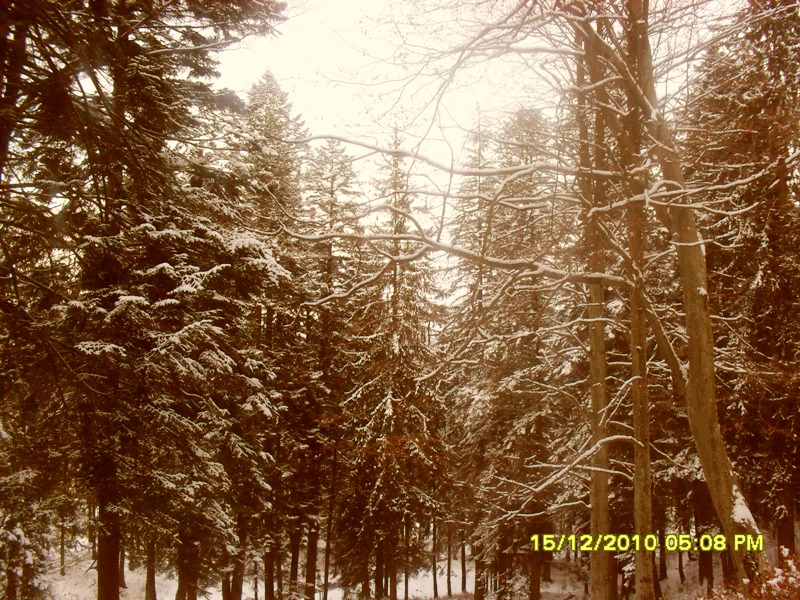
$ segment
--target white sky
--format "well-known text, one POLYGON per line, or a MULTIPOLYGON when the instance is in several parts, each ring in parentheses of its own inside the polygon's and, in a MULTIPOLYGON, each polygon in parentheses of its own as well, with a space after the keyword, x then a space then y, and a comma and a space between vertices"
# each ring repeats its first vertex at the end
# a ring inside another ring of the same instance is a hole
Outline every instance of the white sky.
MULTIPOLYGON (((521 105, 522 94, 515 100, 510 95, 512 87, 497 63, 492 63, 492 74, 470 74, 470 84, 451 91, 441 109, 446 135, 438 126, 428 132, 429 120, 416 116, 432 95, 432 88, 414 92, 408 87, 399 103, 404 72, 397 53, 400 37, 393 20, 419 19, 427 25, 434 21, 433 15, 413 6, 409 0, 303 0, 289 4, 286 21, 278 25, 278 35, 272 38, 246 40, 240 48, 222 53, 219 85, 244 94, 265 70, 270 70, 288 95, 296 114, 301 114, 312 135, 336 134, 386 146, 394 126, 407 133, 404 147, 410 148, 417 142, 409 134, 423 136, 430 141, 420 150, 442 162, 449 163, 452 155, 458 161, 465 138, 462 128, 473 128, 480 108, 482 114, 506 105, 515 108, 521 105), (450 142, 439 142, 444 134, 450 142)), ((445 14, 443 22, 444 35, 454 32, 445 14)), ((416 29, 406 27, 405 36, 416 29)))
MULTIPOLYGON (((433 87, 419 89, 427 81, 420 79, 400 97, 404 74, 399 53, 400 34, 409 38, 417 35, 406 50, 413 53, 413 44, 447 45, 464 33, 461 29, 465 22, 470 27, 482 26, 482 15, 471 14, 470 3, 451 2, 451 11, 436 12, 432 7, 446 2, 426 2, 426 0, 290 0, 285 16, 288 18, 277 26, 278 35, 268 39, 247 39, 239 48, 221 53, 219 85, 245 94, 265 70, 270 70, 288 95, 296 114, 301 114, 311 134, 336 134, 386 146, 393 126, 409 134, 426 135, 431 140, 446 134, 452 145, 457 160, 465 137, 458 127, 474 128, 478 115, 497 117, 499 111, 511 112, 549 94, 539 59, 517 59, 515 66, 495 58, 483 68, 460 73, 440 108, 440 117, 445 123, 438 123, 431 133, 426 133, 430 122, 416 116, 431 98, 433 87), (435 38, 419 38, 421 29, 435 32, 435 38), (393 26, 395 21, 417 25, 393 26), (444 125, 446 133, 442 134, 437 125, 444 125)), ((448 163, 450 149, 433 140, 424 152, 448 163)), ((411 148, 416 141, 407 137, 404 145, 411 148)))
POLYGON ((251 39, 244 42, 241 48, 227 51, 221 55, 221 74, 219 85, 244 93, 256 82, 265 70, 270 70, 287 93, 296 113, 300 113, 313 134, 331 133, 368 135, 378 129, 368 114, 378 101, 378 90, 367 85, 386 74, 387 68, 380 60, 390 55, 395 47, 381 38, 379 28, 373 24, 390 16, 390 2, 386 0, 304 0, 292 4, 287 10, 288 20, 278 25, 278 35, 268 39, 251 39))

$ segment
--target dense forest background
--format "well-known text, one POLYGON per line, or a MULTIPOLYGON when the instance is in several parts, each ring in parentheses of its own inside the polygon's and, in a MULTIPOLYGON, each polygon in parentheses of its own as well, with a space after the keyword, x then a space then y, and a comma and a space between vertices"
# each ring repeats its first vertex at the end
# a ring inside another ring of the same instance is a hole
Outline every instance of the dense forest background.
POLYGON ((312 136, 269 71, 244 97, 214 87, 217 52, 246 37, 279 32, 284 6, 272 0, 6 0, 0 6, 0 591, 7 600, 47 597, 43 574, 84 542, 96 558, 97 600, 119 600, 121 564, 139 565, 148 573, 145 600, 156 600, 156 574, 175 574, 178 600, 195 600, 209 586, 220 585, 224 599, 241 600, 244 578, 261 577, 265 600, 326 596, 332 578, 358 598, 407 597, 411 574, 451 560, 474 563, 474 599, 538 598, 553 557, 576 562, 591 598, 617 598, 619 585, 635 585, 637 598, 659 598, 665 551, 549 552, 530 543, 532 534, 640 534, 664 542, 668 533, 766 536, 769 551, 721 550, 722 583, 708 551, 695 554, 707 589, 725 585, 753 597, 796 598, 798 581, 774 579, 795 555, 800 462, 800 318, 800 7, 796 0, 750 0, 739 3, 588 1, 413 3, 420 24, 429 10, 449 11, 448 49, 410 47, 407 57, 436 104, 464 69, 513 56, 547 92, 495 119, 475 115, 462 165, 443 165, 422 155, 397 128, 380 144, 312 136))

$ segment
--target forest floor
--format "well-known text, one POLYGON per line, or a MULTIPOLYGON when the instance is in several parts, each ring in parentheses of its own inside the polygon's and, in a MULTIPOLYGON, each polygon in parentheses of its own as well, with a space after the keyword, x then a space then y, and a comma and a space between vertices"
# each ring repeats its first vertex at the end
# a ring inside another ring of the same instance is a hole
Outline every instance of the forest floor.
MULTIPOLYGON (((65 576, 60 576, 56 562, 51 570, 45 577, 50 592, 48 597, 54 600, 94 600, 96 596, 96 573, 88 550, 68 556, 65 576)), ((542 582, 542 600, 581 600, 587 597, 584 593, 585 574, 576 563, 563 560, 554 560, 551 565, 551 582, 542 582)), ((702 590, 698 583, 697 561, 684 561, 686 583, 680 584, 676 555, 672 554, 668 556, 668 578, 660 583, 666 600, 677 600, 697 597, 702 590)), ((121 600, 142 600, 144 596, 145 575, 143 569, 126 570, 125 576, 127 589, 121 590, 121 600)), ((409 582, 409 596, 416 600, 433 598, 433 580, 430 571, 413 576, 409 582)), ((156 581, 158 600, 173 600, 177 589, 177 581, 165 575, 159 575, 156 581)), ((461 585, 460 568, 455 560, 451 584, 455 600, 465 600, 473 598, 471 594, 460 594, 461 585)), ((446 571, 440 561, 440 571, 437 579, 439 599, 447 599, 446 571)), ((258 595, 254 593, 252 582, 246 582, 243 596, 245 600, 263 599, 263 589, 259 584, 258 595)), ((520 577, 516 584, 519 593, 514 595, 514 600, 526 600, 525 588, 526 582, 520 577)), ((334 585, 329 591, 328 600, 343 600, 343 591, 334 585)), ((219 588, 210 588, 205 597, 209 600, 222 600, 219 588)), ((467 575, 468 589, 472 590, 474 581, 471 563, 467 575)), ((715 580, 721 581, 721 570, 715 555, 715 580)), ((403 595, 402 580, 398 586, 399 596, 403 595)))

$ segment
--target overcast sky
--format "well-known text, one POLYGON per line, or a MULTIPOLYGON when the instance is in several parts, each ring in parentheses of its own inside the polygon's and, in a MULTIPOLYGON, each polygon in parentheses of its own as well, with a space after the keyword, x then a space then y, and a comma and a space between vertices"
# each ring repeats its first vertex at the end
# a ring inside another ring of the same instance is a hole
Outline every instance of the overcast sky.
POLYGON ((221 55, 221 74, 220 85, 244 93, 256 82, 265 70, 270 70, 288 94, 296 112, 301 114, 312 133, 366 134, 377 130, 369 111, 377 104, 380 90, 373 86, 377 78, 387 76, 388 70, 382 60, 391 54, 394 46, 384 41, 377 23, 390 17, 390 2, 386 0, 303 0, 291 4, 288 10, 288 19, 278 26, 278 34, 272 38, 246 40, 239 49, 227 51, 221 55))
POLYGON ((458 162, 465 137, 461 128, 474 127, 479 108, 483 116, 502 104, 512 90, 499 65, 493 62, 490 74, 484 73, 469 83, 453 90, 440 108, 439 120, 431 127, 430 109, 423 117, 418 116, 430 100, 437 83, 423 90, 412 91, 422 80, 416 80, 400 94, 406 69, 396 63, 405 64, 397 51, 400 44, 400 29, 404 36, 418 35, 423 26, 394 26, 395 21, 407 23, 411 19, 435 29, 437 17, 443 20, 434 44, 444 44, 444 35, 458 33, 458 22, 448 21, 449 14, 436 15, 407 0, 302 0, 290 3, 286 21, 278 25, 278 34, 270 39, 249 39, 236 49, 221 54, 221 84, 244 94, 267 68, 272 72, 288 95, 296 113, 300 113, 312 134, 336 134, 386 145, 395 126, 406 133, 404 147, 411 148, 416 144, 415 134, 428 140, 421 151, 447 164, 453 155, 458 162), (439 142, 445 135, 448 143, 439 142))

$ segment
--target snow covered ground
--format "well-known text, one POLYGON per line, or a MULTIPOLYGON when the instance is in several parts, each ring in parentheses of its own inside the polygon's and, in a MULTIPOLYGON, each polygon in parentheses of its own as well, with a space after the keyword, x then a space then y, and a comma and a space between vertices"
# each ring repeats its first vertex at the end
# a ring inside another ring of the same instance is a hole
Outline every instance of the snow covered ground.
MULTIPOLYGON (((51 600, 94 600, 96 596, 96 574, 88 553, 72 556, 68 562, 65 576, 59 575, 57 565, 47 576, 51 600)), ((563 561, 555 561, 552 565, 552 583, 542 582, 542 600, 565 600, 571 596, 577 600, 585 597, 580 572, 576 564, 563 561)), ((676 555, 669 554, 668 579, 661 582, 665 597, 675 600, 697 597, 702 590, 697 582, 697 562, 683 561, 687 581, 682 585, 679 580, 676 555)), ((144 596, 145 575, 143 570, 127 570, 126 577, 127 589, 121 590, 121 599, 126 600, 142 600, 144 596)), ((433 598, 433 584, 431 572, 420 573, 410 580, 409 593, 412 598, 433 598)), ((159 600, 173 600, 177 589, 177 580, 161 575, 157 578, 157 593, 159 600)), ((440 561, 440 571, 437 578, 439 597, 445 599, 447 590, 444 561, 440 561)), ((451 580, 453 593, 457 594, 461 591, 460 565, 454 560, 451 580)), ((335 587, 329 591, 329 600, 342 600, 342 589, 335 587)), ((255 598, 251 582, 245 582, 244 599, 255 598)), ((474 577, 471 563, 467 574, 467 589, 473 591, 474 577)), ((221 600, 220 589, 210 589, 207 598, 211 600, 221 600)), ((716 556, 715 579, 721 582, 721 571, 716 556)), ((399 597, 403 595, 402 579, 398 585, 399 597)), ((263 589, 259 585, 258 598, 263 599, 263 589)), ((519 581, 520 588, 524 589, 524 581, 519 581)), ((525 600, 522 594, 518 600, 525 600)))

